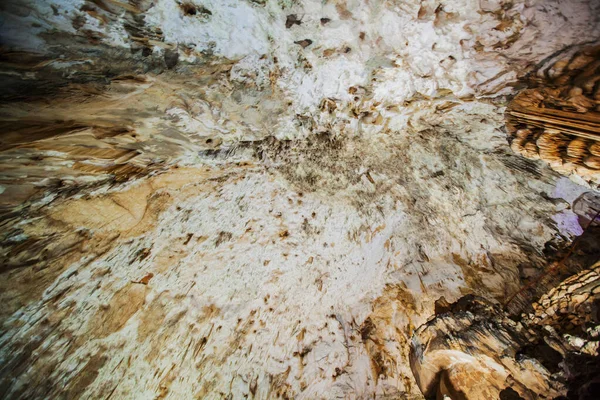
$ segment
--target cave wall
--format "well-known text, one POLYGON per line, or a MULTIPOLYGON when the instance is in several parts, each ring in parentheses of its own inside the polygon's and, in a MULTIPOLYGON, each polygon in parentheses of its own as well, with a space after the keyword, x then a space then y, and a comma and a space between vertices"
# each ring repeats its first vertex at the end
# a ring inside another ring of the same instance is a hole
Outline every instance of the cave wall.
POLYGON ((2 334, 0 338, 0 395, 7 398, 288 397, 422 397, 408 362, 412 332, 433 314, 435 300, 444 295, 450 302, 470 293, 501 302, 547 265, 555 250, 583 231, 571 204, 589 190, 561 177, 543 163, 524 159, 509 150, 503 114, 510 97, 523 87, 520 80, 541 61, 568 46, 598 39, 598 3, 593 1, 459 2, 329 1, 155 1, 63 0, 46 2, 9 0, 1 3, 0 208, 2 226, 0 288, 2 334))

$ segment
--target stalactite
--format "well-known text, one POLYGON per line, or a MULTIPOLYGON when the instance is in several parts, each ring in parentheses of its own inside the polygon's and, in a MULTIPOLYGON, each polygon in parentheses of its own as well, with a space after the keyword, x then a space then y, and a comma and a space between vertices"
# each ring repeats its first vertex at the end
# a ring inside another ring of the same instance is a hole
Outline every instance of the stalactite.
MULTIPOLYGON (((548 158, 553 166, 571 165, 581 183, 597 184, 597 48, 581 44, 600 36, 600 3, 593 0, 401 0, 0 0, 0 305, 0 399, 383 398, 418 400, 435 392, 456 394, 466 381, 471 399, 565 392, 565 383, 548 380, 556 372, 519 355, 521 345, 539 347, 538 332, 523 334, 497 305, 536 282, 579 234, 582 238, 561 274, 576 274, 600 254, 597 223, 591 223, 599 196, 557 174, 544 163, 512 153, 506 139, 505 105, 517 94, 506 115, 513 147, 534 158, 548 158), (479 304, 484 315, 462 314, 457 323, 452 304, 467 294, 479 304), (515 376, 510 382, 488 374, 497 363, 515 376), (447 365, 447 345, 460 357, 462 371, 447 365), (439 355, 429 366, 415 364, 416 358, 439 355)), ((565 277, 556 275, 525 293, 517 308, 553 326, 562 323, 542 316, 544 304, 532 312, 530 305, 565 277)), ((590 308, 588 299, 577 303, 577 323, 592 321, 578 315, 590 308)))
POLYGON ((512 100, 506 111, 507 125, 513 151, 531 159, 540 159, 546 162, 555 170, 567 176, 575 176, 596 187, 600 184, 600 46, 589 46, 574 52, 559 55, 546 62, 530 77, 529 82, 532 87, 521 92, 512 100))

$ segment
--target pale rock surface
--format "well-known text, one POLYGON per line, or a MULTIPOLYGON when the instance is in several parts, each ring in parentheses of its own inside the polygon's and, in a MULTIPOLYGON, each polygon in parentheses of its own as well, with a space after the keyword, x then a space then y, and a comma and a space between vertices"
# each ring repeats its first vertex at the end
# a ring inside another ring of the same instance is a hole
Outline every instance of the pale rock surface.
POLYGON ((7 0, 0 5, 3 65, 0 99, 0 214, 2 226, 0 284, 0 397, 9 398, 367 398, 423 398, 409 365, 410 337, 433 314, 435 301, 442 295, 450 302, 470 293, 502 301, 520 287, 525 266, 536 275, 547 262, 545 247, 562 245, 578 233, 564 182, 546 166, 513 155, 507 145, 503 113, 513 86, 542 59, 571 44, 596 39, 600 33, 597 1, 403 1, 217 1, 7 0), (299 22, 286 27, 290 14, 299 22))

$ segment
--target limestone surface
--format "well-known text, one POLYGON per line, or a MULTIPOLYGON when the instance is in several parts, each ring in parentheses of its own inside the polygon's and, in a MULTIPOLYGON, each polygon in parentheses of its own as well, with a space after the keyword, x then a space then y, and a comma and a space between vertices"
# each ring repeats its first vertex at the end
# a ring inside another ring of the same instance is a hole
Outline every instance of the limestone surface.
MULTIPOLYGON (((433 317, 440 296, 450 303, 471 294, 500 304, 541 274, 585 229, 596 199, 593 187, 561 176, 540 160, 529 160, 510 150, 504 114, 511 98, 524 88, 525 76, 551 55, 595 43, 600 36, 600 4, 592 0, 423 0, 2 0, 0 8, 0 399, 101 399, 380 398, 422 399, 426 377, 412 372, 412 335, 433 317)), ((497 383, 520 367, 534 378, 515 380, 537 392, 559 393, 538 365, 516 360, 499 369, 497 383)), ((581 267, 598 254, 593 227, 575 253, 581 267)), ((494 358, 463 363, 464 372, 496 369, 494 358)), ((490 349, 513 351, 515 345, 489 337, 490 349)), ((535 301, 550 288, 541 285, 527 300, 535 301)), ((543 320, 541 313, 520 306, 519 311, 543 320)), ((469 398, 495 393, 494 386, 469 398)))

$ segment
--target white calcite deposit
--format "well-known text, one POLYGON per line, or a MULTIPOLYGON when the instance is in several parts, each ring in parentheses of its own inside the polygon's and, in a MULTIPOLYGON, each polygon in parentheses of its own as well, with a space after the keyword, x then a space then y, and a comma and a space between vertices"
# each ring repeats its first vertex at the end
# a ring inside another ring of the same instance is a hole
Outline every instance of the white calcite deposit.
POLYGON ((436 299, 455 300, 470 293, 501 303, 550 261, 546 248, 566 245, 583 230, 570 204, 590 189, 562 179, 542 163, 525 160, 509 151, 504 128, 504 109, 519 80, 545 58, 568 46, 598 39, 600 6, 596 1, 451 1, 128 0, 10 0, 1 5, 0 35, 7 59, 0 117, 0 205, 2 228, 0 283, 0 398, 226 399, 255 398, 423 398, 409 364, 410 336, 432 316, 436 299))

